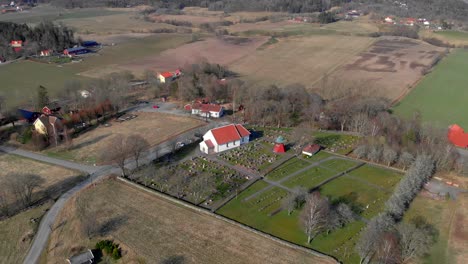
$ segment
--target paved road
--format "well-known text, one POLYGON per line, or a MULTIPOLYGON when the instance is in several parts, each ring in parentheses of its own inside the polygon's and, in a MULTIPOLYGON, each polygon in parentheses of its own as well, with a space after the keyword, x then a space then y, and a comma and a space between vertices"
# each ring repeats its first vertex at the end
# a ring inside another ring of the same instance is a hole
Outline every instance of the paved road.
MULTIPOLYGON (((31 152, 4 146, 0 146, 0 151, 18 155, 32 159, 88 173, 91 176, 62 195, 43 217, 28 253, 23 263, 27 264, 38 263, 40 256, 47 246, 49 237, 51 233, 51 228, 55 222, 56 218, 66 203, 73 195, 97 181, 110 174, 119 174, 121 173, 120 169, 114 166, 102 166, 94 167, 54 158, 31 152)), ((143 158, 141 158, 139 163, 142 165, 147 164, 155 159, 157 153, 160 157, 171 152, 172 148, 168 142, 163 143, 154 147, 146 152, 143 158)), ((130 170, 136 167, 135 161, 131 160, 126 163, 126 168, 130 170)), ((193 131, 188 131, 179 136, 181 137, 193 136, 193 131)), ((212 123, 206 127, 215 125, 212 123)))
POLYGON ((84 172, 88 174, 91 174, 102 169, 102 167, 90 166, 64 160, 54 158, 36 153, 27 151, 21 149, 10 147, 0 146, 0 152, 3 152, 16 155, 25 157, 31 159, 37 160, 43 162, 60 166, 67 168, 84 172))

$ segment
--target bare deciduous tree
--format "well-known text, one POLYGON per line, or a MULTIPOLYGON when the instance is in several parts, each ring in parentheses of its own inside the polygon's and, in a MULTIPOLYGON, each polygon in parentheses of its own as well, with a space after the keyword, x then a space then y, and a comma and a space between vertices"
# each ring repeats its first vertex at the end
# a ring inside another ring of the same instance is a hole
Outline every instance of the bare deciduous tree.
POLYGON ((413 161, 414 161, 414 156, 410 153, 405 151, 403 152, 402 152, 399 158, 398 163, 402 166, 404 170, 409 166, 410 166, 413 161))
POLYGON ((106 162, 114 163, 120 168, 122 172, 122 176, 125 177, 126 173, 125 164, 127 160, 131 155, 131 151, 127 144, 124 135, 118 134, 112 138, 109 142, 106 147, 101 154, 101 159, 106 162))
POLYGON ((314 192, 307 197, 305 206, 301 214, 301 219, 305 232, 307 236, 307 244, 311 242, 315 236, 325 229, 328 223, 330 206, 328 200, 320 196, 319 192, 314 192))
POLYGON ((136 166, 136 168, 139 168, 139 161, 141 156, 144 152, 144 151, 148 149, 150 145, 149 145, 148 141, 139 135, 133 134, 128 137, 125 143, 128 147, 131 154, 135 160, 136 166))
POLYGON ((389 166, 393 164, 396 160, 398 156, 398 154, 395 150, 388 146, 385 146, 383 152, 382 156, 383 160, 387 163, 387 166, 389 166))
POLYGON ((407 262, 423 255, 428 252, 431 246, 433 241, 429 231, 421 228, 417 228, 415 225, 403 222, 402 222, 397 226, 397 230, 399 234, 402 262, 407 262))
POLYGON ((21 202, 24 207, 30 206, 32 202, 32 198, 34 190, 40 187, 45 182, 43 178, 37 175, 31 174, 9 174, 6 178, 6 184, 11 192, 15 195, 16 199, 21 202))
POLYGON ((358 241, 356 245, 356 249, 360 256, 360 264, 366 264, 370 262, 377 252, 379 243, 384 233, 392 228, 394 224, 394 219, 387 214, 380 214, 373 218, 367 225, 362 232, 358 241))
POLYGON ((89 238, 91 238, 94 236, 98 229, 97 220, 96 222, 96 217, 90 210, 89 200, 84 196, 78 196, 75 200, 76 212, 78 217, 80 221, 80 229, 83 234, 89 238))

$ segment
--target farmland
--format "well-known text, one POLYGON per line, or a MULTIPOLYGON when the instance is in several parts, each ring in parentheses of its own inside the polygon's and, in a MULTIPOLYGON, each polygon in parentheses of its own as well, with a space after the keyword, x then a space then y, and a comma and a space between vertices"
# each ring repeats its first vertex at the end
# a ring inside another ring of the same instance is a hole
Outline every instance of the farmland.
POLYGON ((318 35, 313 37, 291 38, 282 39, 276 44, 272 45, 268 48, 259 50, 247 57, 231 64, 230 68, 236 72, 240 73, 242 77, 257 84, 276 84, 283 85, 295 83, 301 83, 310 88, 326 74, 330 73, 342 65, 354 56, 366 49, 373 41, 372 39, 363 37, 354 37, 334 35, 318 35))
POLYGON ((329 79, 335 79, 348 82, 357 83, 361 90, 359 92, 363 95, 381 96, 392 101, 400 98, 405 95, 414 84, 422 77, 424 72, 431 68, 433 63, 440 57, 445 49, 436 47, 420 41, 401 38, 389 37, 379 38, 371 47, 357 55, 329 77, 329 79))
POLYGON ((253 233, 212 217, 175 204, 153 195, 115 181, 105 181, 90 189, 83 191, 78 197, 92 201, 87 209, 95 214, 98 226, 114 219, 122 219, 114 222, 111 232, 100 233, 91 239, 84 237, 80 231, 80 226, 73 199, 66 210, 62 211, 52 234, 44 263, 58 263, 81 248, 92 247, 99 238, 104 237, 110 238, 120 244, 123 249, 123 257, 122 262, 159 262, 170 257, 178 256, 188 263, 256 263, 265 261, 269 263, 295 263, 327 263, 327 261, 303 252, 291 249, 253 233))
POLYGON ((268 181, 260 180, 237 196, 227 204, 219 209, 217 213, 284 239, 304 246, 308 246, 336 257, 346 263, 359 261, 354 252, 354 244, 364 223, 360 221, 353 222, 326 235, 322 234, 315 238, 309 246, 306 242, 306 238, 299 221, 299 210, 294 210, 291 215, 282 209, 282 202, 289 192, 278 186, 272 186, 267 182, 274 181, 281 186, 292 188, 301 186, 307 189, 317 189, 332 202, 345 202, 363 217, 369 219, 383 210, 383 205, 391 193, 395 184, 400 178, 399 174, 380 168, 367 165, 354 169, 359 163, 350 160, 338 158, 332 154, 320 153, 308 159, 292 158, 265 176, 268 181), (344 175, 320 186, 325 181, 340 173, 351 169, 351 171, 344 175))
POLYGON ((159 113, 138 113, 138 117, 134 119, 120 123, 118 122, 111 122, 111 127, 100 126, 80 136, 73 140, 73 147, 69 150, 53 149, 45 151, 48 155, 61 157, 69 160, 84 162, 90 164, 95 164, 98 160, 99 155, 105 150, 105 146, 111 141, 111 138, 117 134, 128 135, 134 134, 139 135, 146 139, 151 147, 171 138, 172 137, 203 124, 201 121, 195 119, 159 113))
POLYGON ((452 124, 456 123, 463 127, 468 128, 468 120, 466 117, 468 95, 468 91, 465 87, 468 80, 466 73, 468 66, 468 51, 462 50, 455 50, 445 59, 412 90, 409 95, 396 105, 394 109, 396 114, 410 119, 417 110, 421 113, 423 121, 429 121, 434 125, 441 127, 447 127, 452 124))

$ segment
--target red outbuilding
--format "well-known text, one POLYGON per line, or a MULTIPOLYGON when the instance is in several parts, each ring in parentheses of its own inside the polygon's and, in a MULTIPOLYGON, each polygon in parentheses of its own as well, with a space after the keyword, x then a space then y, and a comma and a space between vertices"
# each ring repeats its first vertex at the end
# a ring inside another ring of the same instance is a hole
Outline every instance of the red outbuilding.
POLYGON ((449 141, 453 144, 459 147, 467 148, 468 146, 468 133, 465 133, 464 129, 458 125, 454 124, 449 127, 448 136, 449 141))
POLYGON ((285 139, 281 136, 280 136, 275 140, 275 144, 273 150, 274 153, 285 153, 285 144, 284 146, 285 139))

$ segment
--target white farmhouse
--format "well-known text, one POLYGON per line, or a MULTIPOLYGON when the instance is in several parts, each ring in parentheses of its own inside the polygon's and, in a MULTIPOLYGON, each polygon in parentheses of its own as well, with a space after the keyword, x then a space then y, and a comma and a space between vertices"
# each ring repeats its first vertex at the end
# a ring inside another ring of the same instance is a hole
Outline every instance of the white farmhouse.
POLYGON ((216 128, 209 131, 203 136, 203 140, 200 144, 200 150, 204 153, 208 154, 217 153, 238 147, 249 142, 250 132, 243 126, 239 124, 231 124, 226 126, 216 128))
POLYGON ((191 111, 193 115, 198 115, 204 117, 219 118, 224 114, 224 110, 222 106, 215 104, 200 104, 196 103, 191 106, 191 111))

